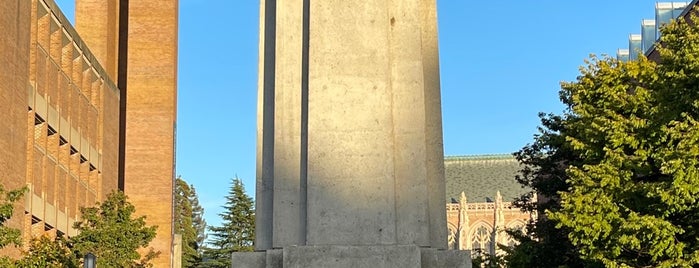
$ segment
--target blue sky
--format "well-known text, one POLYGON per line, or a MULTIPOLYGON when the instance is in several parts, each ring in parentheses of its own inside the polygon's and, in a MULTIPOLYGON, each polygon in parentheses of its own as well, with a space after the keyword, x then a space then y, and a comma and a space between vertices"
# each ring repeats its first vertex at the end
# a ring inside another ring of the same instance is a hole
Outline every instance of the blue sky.
MULTIPOLYGON (((569 0, 494 1, 438 0, 439 33, 444 143, 446 155, 511 153, 530 142, 539 124, 537 113, 542 112, 561 112, 563 108, 558 99, 559 82, 574 80, 578 73, 578 68, 591 53, 614 55, 617 48, 627 47, 629 33, 640 33, 640 23, 642 18, 653 18, 655 0, 569 0)), ((177 148, 177 173, 197 189, 209 224, 217 225, 232 177, 241 177, 249 194, 254 195, 255 164, 258 28, 259 0, 180 0, 177 148)), ((55 0, 69 18, 73 18, 74 0, 55 0)))

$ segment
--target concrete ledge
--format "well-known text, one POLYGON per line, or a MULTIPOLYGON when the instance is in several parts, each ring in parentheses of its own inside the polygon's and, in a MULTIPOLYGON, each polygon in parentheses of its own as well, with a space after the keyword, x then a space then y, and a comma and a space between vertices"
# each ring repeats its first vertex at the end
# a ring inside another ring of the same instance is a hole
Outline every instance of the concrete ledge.
POLYGON ((328 245, 320 246, 290 246, 283 249, 277 249, 264 252, 257 252, 233 253, 232 262, 234 268, 366 268, 472 268, 469 251, 443 250, 421 248, 415 245, 382 245, 360 246, 328 245))
POLYGON ((440 250, 425 248, 421 249, 421 262, 423 268, 443 267, 466 268, 471 268, 472 264, 470 255, 470 251, 460 250, 440 250))
POLYGON ((376 267, 395 268, 421 268, 420 263, 420 248, 414 245, 397 245, 385 246, 379 245, 373 246, 347 246, 329 245, 327 246, 292 246, 284 249, 284 268, 324 268, 328 267, 347 268, 372 268, 376 267))
POLYGON ((270 268, 283 267, 283 250, 281 249, 275 249, 266 251, 267 253, 266 260, 266 264, 265 268, 270 268))
POLYGON ((239 268, 265 268, 266 264, 267 252, 233 252, 231 261, 232 267, 239 268))

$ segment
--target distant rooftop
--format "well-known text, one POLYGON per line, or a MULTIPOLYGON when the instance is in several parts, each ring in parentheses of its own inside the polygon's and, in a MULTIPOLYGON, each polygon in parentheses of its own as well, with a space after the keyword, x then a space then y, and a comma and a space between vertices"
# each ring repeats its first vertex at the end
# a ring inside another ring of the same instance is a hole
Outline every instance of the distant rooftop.
POLYGON ((495 198, 496 192, 500 191, 504 201, 512 201, 529 190, 523 188, 515 181, 515 177, 521 168, 516 159, 511 154, 492 154, 488 155, 450 156, 445 157, 446 203, 457 202, 462 191, 465 193, 469 203, 480 202, 492 202, 495 198))

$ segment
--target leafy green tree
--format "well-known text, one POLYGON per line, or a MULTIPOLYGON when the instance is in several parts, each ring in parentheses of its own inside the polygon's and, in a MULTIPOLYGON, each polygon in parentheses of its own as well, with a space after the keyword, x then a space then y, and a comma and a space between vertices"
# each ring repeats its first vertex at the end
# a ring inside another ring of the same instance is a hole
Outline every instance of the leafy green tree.
POLYGON ((134 218, 135 207, 129 203, 125 194, 119 191, 114 191, 108 195, 106 199, 96 207, 81 208, 81 220, 76 222, 73 227, 78 230, 79 234, 71 238, 70 243, 77 259, 88 253, 94 253, 97 257, 97 267, 152 267, 150 261, 158 255, 152 248, 142 257, 138 250, 146 248, 156 235, 156 226, 147 226, 145 222, 145 216, 134 218))
POLYGON ((687 23, 680 19, 664 28, 658 50, 660 55, 659 63, 642 59, 627 63, 620 63, 609 59, 592 61, 575 83, 565 84, 563 88, 571 104, 570 109, 579 119, 579 123, 570 126, 581 129, 579 136, 567 137, 574 149, 592 160, 580 166, 571 166, 568 171, 571 190, 561 194, 562 210, 549 215, 563 226, 572 229, 569 237, 573 244, 580 245, 582 255, 587 258, 599 260, 609 267, 694 267, 699 265, 699 205, 697 198, 699 190, 699 99, 699 27, 687 23))
POLYGON ((209 243, 209 247, 204 251, 204 267, 231 267, 230 259, 232 252, 247 251, 254 251, 254 228, 255 224, 253 200, 246 193, 242 182, 239 178, 232 179, 232 185, 226 199, 226 204, 223 206, 224 212, 218 215, 222 217, 222 226, 209 226, 211 239, 209 243))
POLYGON ((519 243, 513 247, 501 247, 506 253, 503 260, 510 267, 602 267, 599 262, 580 259, 579 249, 570 242, 568 238, 569 229, 556 227, 557 222, 546 218, 546 211, 554 212, 560 210, 560 197, 559 193, 568 189, 566 170, 568 166, 582 164, 581 156, 574 152, 566 140, 567 136, 575 135, 575 129, 569 129, 566 123, 576 119, 568 115, 541 114, 541 126, 533 142, 514 154, 523 168, 516 179, 520 184, 532 190, 516 200, 515 205, 530 213, 534 213, 539 216, 538 220, 529 223, 524 234, 518 231, 508 231, 519 243))
POLYGON ((199 242, 198 237, 198 224, 201 224, 203 210, 198 204, 198 198, 193 186, 187 184, 181 177, 177 177, 175 185, 175 232, 182 235, 182 267, 196 267, 201 261, 201 255, 199 250, 203 242, 199 242), (194 221, 198 221, 196 225, 194 221))
MULTIPOLYGON (((657 62, 643 58, 629 62, 620 62, 611 58, 592 58, 582 70, 576 81, 562 84, 561 99, 568 108, 558 123, 559 129, 552 129, 555 149, 569 153, 553 175, 561 178, 556 194, 551 195, 552 207, 546 211, 547 222, 555 224, 583 261, 599 262, 608 267, 697 267, 699 263, 699 155, 699 33, 699 27, 679 19, 661 30, 662 36, 658 47, 659 55, 657 62)), ((544 155, 551 152, 545 147, 539 151, 544 155)), ((551 179, 542 176, 543 181, 551 179)))
POLYGON ((17 261, 15 265, 17 267, 25 267, 66 268, 76 268, 80 267, 78 260, 68 246, 68 243, 66 239, 62 237, 57 237, 55 240, 47 236, 41 236, 31 241, 28 251, 24 254, 23 258, 17 261))
MULTIPOLYGON (((14 212, 14 205, 23 195, 27 191, 26 187, 7 191, 4 186, 0 183, 0 248, 3 248, 9 245, 13 245, 20 246, 22 241, 21 233, 18 229, 5 226, 5 224, 12 216, 14 212)), ((3 256, 0 259, 0 265, 6 267, 12 263, 12 260, 7 257, 3 256)))
POLYGON ((12 244, 17 245, 21 245, 21 232, 17 229, 4 226, 5 222, 11 218, 14 212, 14 205, 23 195, 27 191, 27 187, 9 191, 5 189, 3 185, 0 184, 0 249, 12 244))

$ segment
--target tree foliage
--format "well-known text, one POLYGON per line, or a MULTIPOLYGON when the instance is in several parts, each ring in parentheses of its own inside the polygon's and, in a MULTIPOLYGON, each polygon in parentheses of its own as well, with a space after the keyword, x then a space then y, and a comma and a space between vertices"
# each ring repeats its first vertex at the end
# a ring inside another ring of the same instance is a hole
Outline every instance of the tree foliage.
POLYGON ((254 232, 255 222, 253 200, 246 193, 242 181, 236 177, 232 182, 231 188, 226 198, 226 204, 223 206, 224 212, 218 215, 222 217, 222 226, 209 226, 210 236, 209 246, 204 252, 204 267, 231 267, 230 259, 232 252, 247 251, 254 251, 253 243, 255 239, 254 232))
POLYGON ((159 254, 150 247, 143 257, 138 251, 146 248, 156 235, 156 226, 146 226, 145 216, 134 218, 135 207, 127 201, 126 195, 119 191, 114 191, 101 203, 97 203, 97 207, 81 208, 81 219, 72 226, 80 232, 69 240, 76 258, 80 258, 89 252, 97 255, 97 267, 153 267, 149 262, 159 254))
POLYGON ((509 267, 600 267, 599 263, 581 259, 577 248, 567 238, 569 232, 568 228, 556 228, 557 222, 550 220, 545 216, 547 211, 560 211, 560 197, 559 193, 568 189, 566 170, 568 166, 581 164, 581 158, 569 145, 566 141, 566 136, 574 134, 572 129, 568 129, 565 122, 573 120, 566 115, 542 114, 540 116, 542 125, 539 129, 539 134, 535 135, 534 142, 516 152, 515 156, 523 167, 520 173, 516 178, 518 182, 532 190, 515 201, 515 205, 530 213, 534 213, 540 216, 538 220, 527 225, 526 233, 516 232, 507 232, 519 242, 513 247, 502 247, 506 254, 503 259, 509 267))
POLYGON ((589 266, 600 263, 608 267, 696 267, 699 263, 699 136, 699 27, 679 19, 661 30, 658 62, 650 61, 642 57, 638 61, 621 62, 611 58, 591 58, 576 81, 562 84, 561 98, 567 109, 562 116, 549 115, 543 118, 542 134, 536 137, 534 144, 524 148, 518 155, 522 162, 533 166, 519 179, 545 197, 537 204, 527 203, 529 197, 522 198, 520 204, 528 209, 546 213, 544 219, 533 225, 531 240, 524 239, 509 258, 526 259, 527 252, 539 257, 548 252, 549 256, 557 256, 559 250, 571 259, 560 263, 569 266, 589 266))
POLYGON ((0 249, 12 244, 17 245, 21 245, 21 232, 17 229, 5 226, 5 224, 12 216, 14 212, 14 205, 23 195, 27 191, 26 187, 7 191, 4 186, 0 184, 0 249))
POLYGON ((81 267, 79 262, 80 258, 75 256, 68 245, 68 241, 63 237, 58 237, 54 239, 43 235, 34 239, 30 243, 28 251, 24 253, 24 257, 16 261, 14 267, 25 267, 66 268, 77 268, 81 267))
POLYGON ((204 240, 198 239, 202 236, 199 232, 205 227, 205 223, 202 218, 203 210, 198 203, 198 198, 194 189, 193 185, 188 185, 181 177, 177 177, 175 185, 175 232, 182 235, 182 267, 196 267, 201 261, 201 253, 200 249, 204 240))
MULTIPOLYGON (((0 248, 3 248, 9 245, 13 245, 20 246, 22 241, 20 230, 6 226, 4 225, 12 216, 14 212, 14 205, 23 195, 27 191, 26 187, 7 191, 4 186, 0 183, 0 248)), ((0 265, 6 266, 12 262, 9 258, 2 256, 0 259, 0 265)))
POLYGON ((198 256, 202 256, 203 252, 203 246, 207 237, 206 232, 207 223, 204 218, 204 209, 200 204, 198 199, 198 195, 195 188, 191 184, 190 186, 191 192, 189 198, 188 198, 192 208, 192 223, 195 230, 196 237, 195 240, 198 246, 197 251, 198 256))

